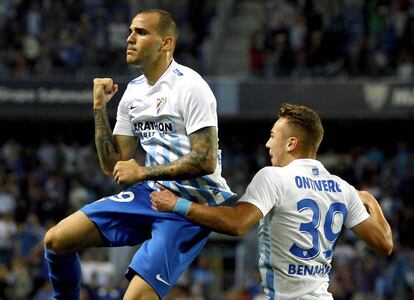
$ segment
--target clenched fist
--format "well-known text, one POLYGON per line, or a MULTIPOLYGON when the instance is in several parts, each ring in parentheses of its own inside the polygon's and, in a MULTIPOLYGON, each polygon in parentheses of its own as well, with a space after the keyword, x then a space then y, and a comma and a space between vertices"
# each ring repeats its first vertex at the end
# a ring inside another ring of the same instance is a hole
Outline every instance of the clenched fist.
POLYGON ((141 181, 145 179, 144 176, 144 167, 140 166, 134 159, 131 159, 127 161, 118 161, 115 166, 113 172, 113 176, 115 180, 118 184, 125 184, 130 185, 141 181))
POLYGON ((106 103, 110 101, 110 100, 118 90, 118 85, 113 83, 113 80, 110 78, 95 78, 93 81, 94 86, 93 87, 93 102, 94 108, 101 108, 105 107, 106 103))

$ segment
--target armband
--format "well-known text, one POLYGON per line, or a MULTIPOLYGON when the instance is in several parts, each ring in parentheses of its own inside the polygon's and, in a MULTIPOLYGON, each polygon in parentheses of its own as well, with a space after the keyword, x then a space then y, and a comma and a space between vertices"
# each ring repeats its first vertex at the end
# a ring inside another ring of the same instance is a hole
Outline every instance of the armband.
POLYGON ((178 198, 175 205, 172 211, 182 216, 186 217, 189 209, 192 202, 188 200, 182 198, 178 198))

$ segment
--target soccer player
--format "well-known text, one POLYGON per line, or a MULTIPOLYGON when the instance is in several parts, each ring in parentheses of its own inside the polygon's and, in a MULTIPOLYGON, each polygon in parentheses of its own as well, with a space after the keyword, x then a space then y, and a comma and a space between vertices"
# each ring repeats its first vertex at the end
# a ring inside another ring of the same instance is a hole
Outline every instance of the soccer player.
POLYGON ((328 290, 329 274, 335 244, 342 230, 342 225, 352 229, 355 234, 366 242, 370 248, 383 255, 388 255, 392 252, 393 244, 390 227, 383 215, 380 206, 373 196, 367 192, 360 192, 339 177, 330 174, 316 158, 317 150, 323 138, 323 129, 320 119, 316 113, 307 107, 288 104, 283 104, 279 112, 279 118, 271 130, 266 146, 269 150, 272 166, 263 168, 254 176, 245 193, 234 207, 204 207, 179 197, 167 190, 153 192, 151 196, 154 210, 163 211, 175 211, 191 220, 220 232, 238 236, 243 234, 254 224, 260 221, 259 232, 259 268, 267 299, 333 299, 328 290))
POLYGON ((104 246, 121 246, 143 244, 133 258, 126 275, 130 283, 123 299, 157 299, 164 296, 201 250, 211 231, 175 214, 155 212, 151 207, 150 194, 159 183, 193 201, 208 205, 216 205, 234 196, 221 176, 220 153, 218 149, 216 100, 208 85, 197 72, 174 61, 173 54, 178 35, 177 25, 169 13, 161 10, 152 9, 139 12, 132 21, 127 42, 126 60, 130 64, 138 67, 144 74, 129 83, 118 106, 117 121, 112 134, 105 106, 119 88, 110 78, 98 78, 94 80, 93 99, 96 147, 102 170, 108 175, 112 175, 117 183, 129 185, 127 189, 116 195, 103 198, 82 208, 53 227, 45 235, 45 254, 54 295, 58 299, 79 299, 80 267, 77 252, 87 247, 104 246), (138 139, 146 153, 145 166, 141 166, 132 158, 136 149, 138 139))

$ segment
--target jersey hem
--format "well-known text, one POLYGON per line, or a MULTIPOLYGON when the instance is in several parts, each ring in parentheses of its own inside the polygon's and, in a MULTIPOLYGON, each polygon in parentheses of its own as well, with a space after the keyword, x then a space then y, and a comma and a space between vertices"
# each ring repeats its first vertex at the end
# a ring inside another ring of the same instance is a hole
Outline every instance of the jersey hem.
POLYGON ((189 135, 200 129, 207 127, 217 127, 216 123, 214 123, 210 121, 206 122, 199 123, 196 125, 190 127, 186 130, 188 135, 189 135))

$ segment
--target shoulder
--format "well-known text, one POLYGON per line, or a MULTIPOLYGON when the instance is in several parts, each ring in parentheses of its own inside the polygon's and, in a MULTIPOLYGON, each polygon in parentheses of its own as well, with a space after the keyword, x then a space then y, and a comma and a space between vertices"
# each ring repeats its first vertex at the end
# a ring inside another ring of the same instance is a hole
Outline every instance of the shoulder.
POLYGON ((273 174, 277 174, 279 173, 284 169, 280 167, 270 166, 266 166, 262 168, 258 171, 258 174, 269 174, 267 175, 273 174))
POLYGON ((209 88, 208 84, 206 81, 199 73, 192 69, 186 66, 177 63, 176 62, 171 70, 171 72, 173 77, 176 82, 177 83, 184 87, 191 89, 195 87, 198 88, 203 87, 207 87, 209 88))
POLYGON ((142 75, 138 77, 133 79, 128 83, 126 88, 123 94, 121 101, 126 101, 138 93, 144 91, 145 87, 146 79, 144 75, 142 75))
POLYGON ((132 80, 128 83, 128 87, 131 86, 133 86, 140 85, 146 81, 146 79, 144 75, 142 75, 132 80))
POLYGON ((340 177, 336 175, 331 175, 334 181, 337 182, 342 190, 343 191, 350 191, 355 190, 355 188, 345 180, 340 177))
POLYGON ((141 90, 145 87, 146 79, 144 75, 138 76, 140 77, 135 78, 129 82, 124 93, 124 96, 128 96, 131 93, 135 93, 141 90))
POLYGON ((123 93, 122 97, 119 103, 119 104, 122 108, 123 105, 129 105, 129 102, 133 100, 134 94, 135 96, 138 91, 138 94, 143 87, 144 87, 143 83, 145 83, 146 79, 144 75, 142 75, 132 80, 127 84, 126 88, 123 93))
POLYGON ((271 166, 266 166, 268 167, 264 167, 257 172, 254 179, 267 182, 279 182, 283 181, 283 175, 285 171, 284 168, 271 166))
POLYGON ((200 74, 194 70, 189 67, 185 66, 175 62, 173 66, 172 67, 171 71, 176 77, 181 78, 184 80, 189 79, 187 78, 199 79, 204 80, 200 74))
POLYGON ((274 206, 278 207, 284 199, 284 195, 286 190, 286 185, 281 172, 282 168, 270 166, 269 167, 265 167, 258 171, 246 189, 246 193, 242 196, 241 201, 245 201, 250 202, 254 204, 261 209, 263 216, 265 216, 274 206))

